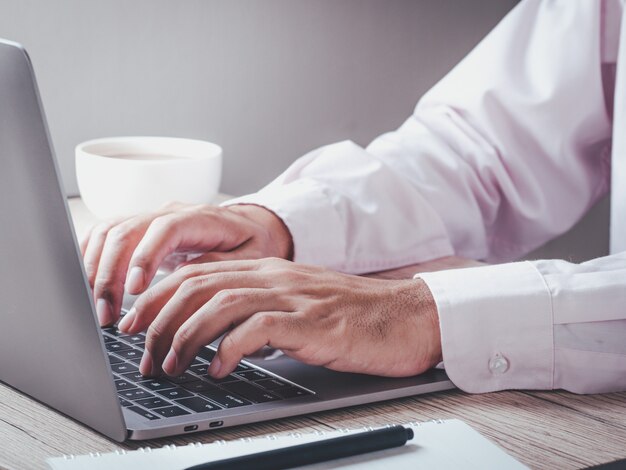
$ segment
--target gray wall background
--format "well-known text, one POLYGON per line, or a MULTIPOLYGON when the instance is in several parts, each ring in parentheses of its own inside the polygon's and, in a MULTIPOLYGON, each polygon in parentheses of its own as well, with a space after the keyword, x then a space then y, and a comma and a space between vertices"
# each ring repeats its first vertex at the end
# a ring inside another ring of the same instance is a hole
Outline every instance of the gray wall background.
POLYGON ((0 0, 0 36, 23 42, 32 57, 67 190, 76 193, 73 159, 73 146, 86 139, 116 135, 166 135, 207 139, 225 147, 225 167, 222 190, 232 194, 241 194, 259 189, 299 156, 317 146, 348 138, 364 145, 380 133, 397 127, 410 113, 418 98, 459 60, 497 23, 516 1, 510 0, 482 0, 469 3, 459 0, 117 0, 0 0))
MULTIPOLYGON (((237 195, 257 190, 305 152, 327 143, 350 138, 363 146, 378 134, 397 127, 409 114, 420 96, 462 58, 517 1, 513 0, 247 0, 131 0, 0 0, 0 36, 22 42, 32 56, 67 192, 77 194, 72 150, 78 142, 93 138, 117 135, 164 135, 207 139, 223 146, 225 153, 222 191, 237 195)), ((572 255, 571 242, 562 256, 572 255)))

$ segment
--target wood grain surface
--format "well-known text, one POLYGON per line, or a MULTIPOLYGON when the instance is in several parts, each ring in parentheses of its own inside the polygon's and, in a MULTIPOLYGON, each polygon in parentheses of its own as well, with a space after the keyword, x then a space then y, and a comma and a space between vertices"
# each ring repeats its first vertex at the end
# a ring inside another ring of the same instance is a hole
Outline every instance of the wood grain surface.
MULTIPOLYGON (((8 469, 46 469, 45 459, 52 456, 112 451, 116 449, 134 449, 144 446, 182 445, 192 442, 211 442, 218 439, 233 439, 273 433, 304 432, 380 424, 452 418, 462 419, 529 467, 539 469, 574 469, 626 457, 626 392, 597 395, 577 395, 562 391, 507 391, 476 395, 454 390, 290 418, 172 438, 120 444, 0 383, 0 467, 8 469)), ((410 278, 415 272, 472 266, 480 263, 450 257, 423 264, 377 274, 382 279, 410 278)), ((72 213, 80 202, 72 201, 72 213)), ((79 221, 81 228, 87 224, 79 221)))

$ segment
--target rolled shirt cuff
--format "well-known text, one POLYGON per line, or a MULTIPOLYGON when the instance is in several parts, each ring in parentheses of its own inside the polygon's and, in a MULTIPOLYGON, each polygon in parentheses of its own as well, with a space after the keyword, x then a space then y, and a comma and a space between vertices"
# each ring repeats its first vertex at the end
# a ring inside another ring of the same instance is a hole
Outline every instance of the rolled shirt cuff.
POLYGON ((328 199, 324 186, 310 179, 300 179, 285 185, 271 185, 258 192, 240 197, 224 202, 221 206, 227 206, 237 204, 254 204, 266 208, 280 217, 290 231, 294 245, 294 261, 301 263, 322 265, 339 270, 343 270, 345 262, 345 237, 341 219, 328 199))
POLYGON ((429 287, 436 303, 439 314, 443 358, 447 374, 455 385, 467 392, 478 393, 509 389, 552 389, 554 373, 554 350, 552 305, 550 292, 542 276, 530 261, 506 264, 417 274, 429 287))

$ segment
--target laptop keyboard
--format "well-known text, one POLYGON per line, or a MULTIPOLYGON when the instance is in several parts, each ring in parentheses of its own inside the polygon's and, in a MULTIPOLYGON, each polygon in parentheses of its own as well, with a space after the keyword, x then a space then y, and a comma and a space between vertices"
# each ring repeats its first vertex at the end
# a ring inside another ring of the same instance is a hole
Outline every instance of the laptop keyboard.
POLYGON ((196 413, 248 406, 254 404, 295 398, 311 395, 310 391, 248 364, 241 362, 230 375, 221 379, 212 379, 206 375, 209 364, 215 355, 215 350, 211 348, 203 348, 186 372, 177 377, 146 378, 139 373, 139 366, 145 343, 145 334, 125 335, 115 328, 104 328, 102 332, 121 405, 125 408, 137 413, 150 420, 154 420, 196 413))

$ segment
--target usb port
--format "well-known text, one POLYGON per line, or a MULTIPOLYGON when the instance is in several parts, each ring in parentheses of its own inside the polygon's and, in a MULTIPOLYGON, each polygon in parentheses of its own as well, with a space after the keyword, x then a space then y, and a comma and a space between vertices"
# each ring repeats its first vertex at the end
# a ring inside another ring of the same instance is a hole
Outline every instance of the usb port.
POLYGON ((213 421, 215 422, 210 422, 209 426, 210 428, 221 427, 223 425, 223 421, 213 421))
POLYGON ((184 428, 184 432, 189 432, 196 431, 198 429, 198 425, 190 425, 185 427, 184 428))

